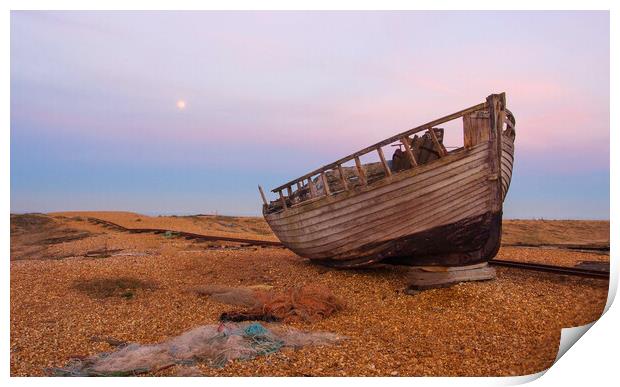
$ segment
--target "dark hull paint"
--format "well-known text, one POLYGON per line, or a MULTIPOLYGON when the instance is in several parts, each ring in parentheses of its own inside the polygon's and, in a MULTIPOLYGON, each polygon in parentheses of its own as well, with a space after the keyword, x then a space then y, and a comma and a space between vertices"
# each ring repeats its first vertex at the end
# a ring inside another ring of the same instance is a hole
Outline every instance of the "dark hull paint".
POLYGON ((481 215, 464 219, 454 223, 437 227, 390 241, 365 245, 361 247, 360 251, 378 251, 380 252, 350 260, 312 260, 325 266, 347 268, 368 266, 379 262, 383 263, 413 266, 465 266, 488 261, 495 257, 500 247, 502 215, 501 211, 496 213, 489 212, 481 215))

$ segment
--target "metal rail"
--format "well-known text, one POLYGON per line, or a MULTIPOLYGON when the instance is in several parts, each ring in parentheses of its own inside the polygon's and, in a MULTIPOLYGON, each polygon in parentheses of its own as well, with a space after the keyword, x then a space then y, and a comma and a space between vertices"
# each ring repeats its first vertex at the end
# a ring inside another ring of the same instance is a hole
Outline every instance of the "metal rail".
MULTIPOLYGON (((120 231, 132 233, 154 233, 159 234, 170 233, 176 236, 191 240, 218 241, 224 241, 240 243, 249 246, 274 247, 284 248, 284 245, 280 242, 218 236, 199 234, 175 230, 151 228, 128 228, 112 222, 96 218, 89 217, 87 221, 110 228, 116 229, 120 231)), ((609 272, 605 271, 563 266, 548 265, 544 264, 493 259, 489 261, 490 265, 500 266, 528 270, 545 272, 549 273, 565 275, 571 275, 595 278, 609 279, 609 272)))
POLYGON ((600 278, 609 279, 609 272, 597 270, 593 270, 573 267, 559 266, 525 262, 520 262, 494 259, 488 262, 491 265, 508 267, 529 270, 545 272, 557 274, 573 275, 587 277, 600 278))
POLYGON ((512 243, 510 244, 502 244, 503 247, 530 248, 558 249, 571 250, 593 252, 609 252, 610 248, 609 244, 565 244, 561 243, 557 244, 539 244, 517 243, 512 243))
POLYGON ((225 241, 245 244, 249 246, 257 246, 284 247, 280 242, 249 239, 208 235, 199 234, 175 230, 151 228, 128 228, 112 222, 96 218, 89 217, 87 221, 93 223, 116 229, 120 231, 132 233, 148 233, 163 234, 168 233, 191 240, 218 241, 225 241))

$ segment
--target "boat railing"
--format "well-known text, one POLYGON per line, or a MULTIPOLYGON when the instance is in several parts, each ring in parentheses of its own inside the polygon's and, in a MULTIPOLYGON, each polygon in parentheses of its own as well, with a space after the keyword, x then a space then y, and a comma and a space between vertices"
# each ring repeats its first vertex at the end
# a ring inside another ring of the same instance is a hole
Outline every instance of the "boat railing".
MULTIPOLYGON (((310 198, 301 202, 305 203, 335 193, 330 190, 327 177, 327 172, 332 171, 337 174, 344 191, 349 191, 350 185, 343 170, 343 164, 353 160, 355 164, 355 169, 359 183, 364 187, 367 183, 367 179, 361 162, 360 157, 373 152, 377 152, 386 177, 390 177, 394 173, 386 160, 382 147, 398 142, 404 147, 404 153, 412 168, 418 167, 418 162, 410 146, 411 142, 410 136, 423 131, 427 130, 435 146, 439 151, 439 158, 444 157, 447 153, 444 147, 440 143, 434 130, 429 130, 439 125, 477 111, 489 108, 489 101, 475 105, 408 130, 393 136, 342 158, 279 186, 273 189, 272 192, 278 194, 282 209, 286 211, 289 206, 286 199, 293 197, 293 186, 300 192, 307 187, 310 198), (317 181, 320 181, 323 188, 320 195, 315 184, 314 177, 318 177, 317 181)), ((503 121, 509 129, 514 130, 514 118, 509 112, 503 121)), ((261 186, 258 186, 265 207, 269 207, 269 203, 261 186)))

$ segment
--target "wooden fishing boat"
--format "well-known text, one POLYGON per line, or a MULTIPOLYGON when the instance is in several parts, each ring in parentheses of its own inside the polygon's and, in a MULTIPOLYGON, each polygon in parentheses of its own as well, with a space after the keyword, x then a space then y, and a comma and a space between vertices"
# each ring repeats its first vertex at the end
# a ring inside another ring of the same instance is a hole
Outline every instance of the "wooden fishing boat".
POLYGON ((413 266, 474 267, 493 258, 499 249, 501 236, 502 205, 510 184, 514 156, 515 118, 506 107, 505 93, 490 95, 484 102, 398 134, 290 181, 272 190, 279 198, 269 202, 260 186, 264 217, 275 234, 284 245, 300 256, 334 267, 357 267, 371 265, 379 262, 413 266), (443 145, 444 129, 437 126, 455 120, 462 120, 463 146, 449 150, 443 145), (394 152, 391 160, 386 160, 383 149, 395 143, 402 147, 394 152), (377 155, 378 162, 362 164, 360 156, 377 155), (355 166, 345 167, 348 162, 355 166))

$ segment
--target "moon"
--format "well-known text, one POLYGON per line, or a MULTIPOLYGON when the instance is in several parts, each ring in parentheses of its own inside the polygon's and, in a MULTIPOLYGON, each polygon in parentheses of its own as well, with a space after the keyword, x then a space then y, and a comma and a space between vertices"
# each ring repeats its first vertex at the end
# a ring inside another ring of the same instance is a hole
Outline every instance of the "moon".
POLYGON ((186 106, 186 102, 185 101, 181 99, 176 102, 176 107, 180 110, 184 110, 186 106))

